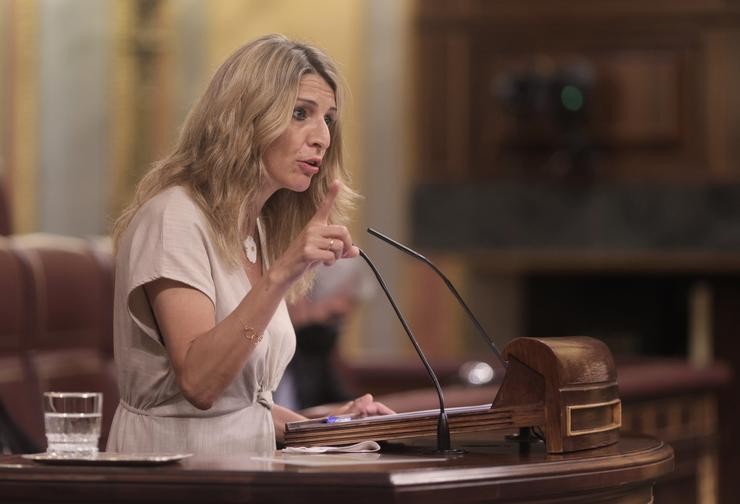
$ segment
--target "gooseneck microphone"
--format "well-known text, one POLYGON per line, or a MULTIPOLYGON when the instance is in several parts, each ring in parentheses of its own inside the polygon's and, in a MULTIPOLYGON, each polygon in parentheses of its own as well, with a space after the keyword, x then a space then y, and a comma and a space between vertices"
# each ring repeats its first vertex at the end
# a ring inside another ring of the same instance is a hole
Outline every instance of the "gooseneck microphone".
POLYGON ((366 230, 372 235, 413 257, 423 262, 433 269, 437 274, 441 278, 463 308, 476 327, 479 334, 483 337, 486 344, 490 346, 502 367, 506 369, 507 363, 503 358, 495 343, 485 330, 464 301, 458 292, 446 276, 429 260, 425 256, 394 240, 380 232, 372 228, 366 230))
POLYGON ((442 390, 437 377, 425 356, 405 319, 402 315, 384 280, 376 267, 364 251, 359 249, 360 256, 365 260, 372 270, 382 289, 391 305, 428 373, 433 382, 438 397, 440 413, 438 418, 437 431, 437 453, 459 453, 459 450, 452 450, 450 447, 450 435, 448 419, 445 409, 444 400, 442 390))

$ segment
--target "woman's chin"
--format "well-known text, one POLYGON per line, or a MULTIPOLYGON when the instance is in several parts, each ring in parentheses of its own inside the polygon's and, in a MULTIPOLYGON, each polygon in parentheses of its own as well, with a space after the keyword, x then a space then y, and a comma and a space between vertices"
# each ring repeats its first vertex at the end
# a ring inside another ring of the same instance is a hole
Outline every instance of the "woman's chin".
POLYGON ((308 177, 301 180, 297 181, 291 185, 290 190, 296 192, 304 192, 309 189, 310 185, 311 185, 312 177, 308 177))

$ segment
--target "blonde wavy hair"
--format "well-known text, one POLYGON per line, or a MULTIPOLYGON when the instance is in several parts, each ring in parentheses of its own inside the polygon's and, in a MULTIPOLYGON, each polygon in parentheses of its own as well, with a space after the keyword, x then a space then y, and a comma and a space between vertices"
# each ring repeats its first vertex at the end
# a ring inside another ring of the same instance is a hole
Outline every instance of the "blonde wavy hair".
MULTIPOLYGON (((343 165, 341 115, 344 92, 336 66, 325 53, 314 47, 275 34, 259 38, 239 48, 217 70, 204 93, 188 114, 173 150, 154 165, 138 184, 134 198, 114 224, 113 238, 116 245, 141 206, 163 190, 176 185, 185 186, 208 220, 212 237, 224 259, 235 268, 240 264, 243 240, 259 216, 267 233, 268 259, 272 262, 281 255, 314 214, 333 180, 340 179, 344 186, 337 199, 330 219, 332 223, 343 223, 357 195, 350 187, 350 177, 343 165), (301 79, 306 74, 315 74, 324 79, 334 92, 338 111, 337 118, 330 126, 331 143, 323 158, 321 169, 305 192, 299 193, 284 189, 277 191, 264 205, 261 215, 257 215, 256 199, 266 175, 263 156, 267 147, 281 135, 291 121, 301 79)), ((307 276, 294 286, 290 298, 309 288, 311 278, 307 276)))

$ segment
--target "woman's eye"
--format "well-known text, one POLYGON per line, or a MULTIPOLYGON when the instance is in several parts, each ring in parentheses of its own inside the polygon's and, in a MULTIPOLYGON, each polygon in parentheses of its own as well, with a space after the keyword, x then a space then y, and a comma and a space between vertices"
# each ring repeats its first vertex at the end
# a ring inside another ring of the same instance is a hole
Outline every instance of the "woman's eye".
POLYGON ((334 125, 335 120, 332 116, 326 116, 324 117, 325 123, 329 126, 331 126, 333 123, 334 125))
POLYGON ((293 118, 297 120, 302 120, 306 119, 307 115, 306 111, 304 108, 300 107, 296 107, 293 111, 293 118))

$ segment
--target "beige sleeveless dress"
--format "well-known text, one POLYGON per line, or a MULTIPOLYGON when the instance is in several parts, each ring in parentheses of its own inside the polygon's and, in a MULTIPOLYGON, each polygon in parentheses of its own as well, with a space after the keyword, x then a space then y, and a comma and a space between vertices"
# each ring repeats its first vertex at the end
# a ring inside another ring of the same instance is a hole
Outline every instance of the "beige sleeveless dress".
MULTIPOLYGON (((142 285, 158 278, 170 278, 202 291, 213 302, 217 323, 225 318, 250 290, 250 284, 242 267, 231 268, 222 260, 210 238, 206 218, 184 188, 178 186, 167 189, 142 206, 121 238, 116 258, 114 325, 115 358, 121 399, 114 417, 106 450, 118 452, 179 452, 221 454, 249 452, 267 453, 275 449, 274 427, 271 418, 272 394, 295 350, 295 335, 285 303, 281 302, 260 343, 249 358, 239 376, 209 410, 199 410, 187 401, 182 395, 154 316, 142 285)), ((266 238, 258 225, 263 251, 266 238)))

